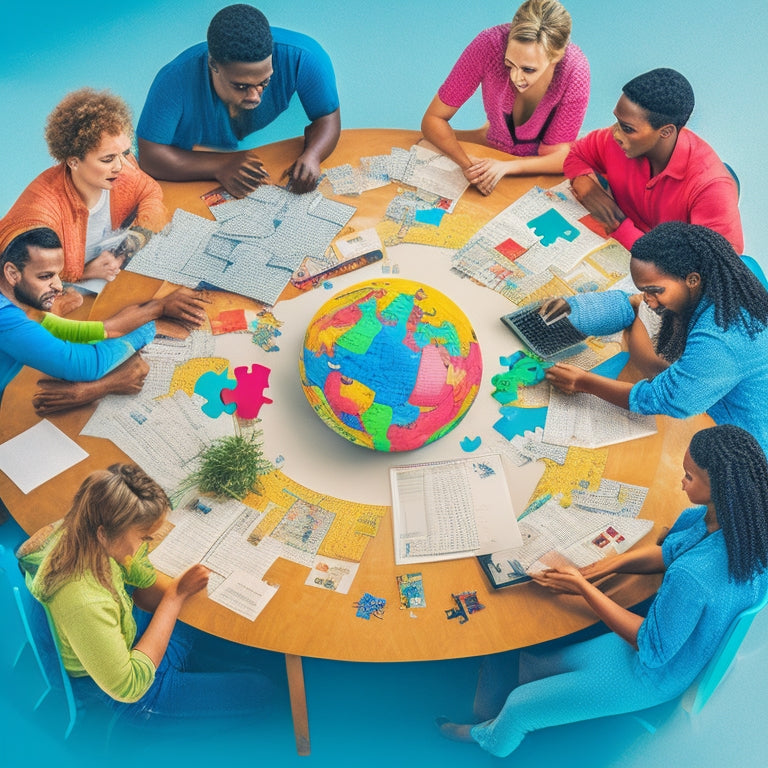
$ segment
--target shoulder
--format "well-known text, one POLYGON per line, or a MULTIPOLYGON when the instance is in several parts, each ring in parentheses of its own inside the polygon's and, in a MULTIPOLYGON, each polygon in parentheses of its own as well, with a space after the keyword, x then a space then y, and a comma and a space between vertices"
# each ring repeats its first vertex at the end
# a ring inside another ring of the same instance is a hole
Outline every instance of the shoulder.
POLYGON ((589 63, 587 57, 579 47, 573 43, 569 43, 564 54, 562 59, 559 63, 566 72, 575 75, 589 75, 589 63))
POLYGON ((188 72, 193 70, 203 61, 207 66, 208 47, 206 42, 201 42, 186 49, 180 53, 173 59, 161 68, 158 75, 188 72))
POLYGON ((33 323, 17 305, 0 293, 0 327, 9 330, 9 325, 15 326, 21 323, 33 323))
POLYGON ((481 48, 487 50, 489 53, 502 52, 506 51, 509 34, 510 24, 508 23, 484 29, 474 37, 469 47, 481 48))
POLYGON ((705 183, 716 180, 722 180, 735 184, 732 176, 714 149, 702 138, 689 129, 684 127, 680 131, 671 162, 672 170, 694 183, 705 183))
POLYGON ((327 54, 323 47, 313 38, 307 35, 291 30, 275 27, 271 27, 273 38, 273 55, 278 57, 283 56, 295 57, 308 56, 316 56, 326 58, 327 54))

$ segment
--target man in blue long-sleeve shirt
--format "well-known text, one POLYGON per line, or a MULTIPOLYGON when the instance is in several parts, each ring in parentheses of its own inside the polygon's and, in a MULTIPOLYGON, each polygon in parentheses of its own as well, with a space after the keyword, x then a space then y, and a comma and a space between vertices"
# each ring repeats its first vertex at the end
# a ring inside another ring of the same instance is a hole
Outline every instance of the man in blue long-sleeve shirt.
MULTIPOLYGON (((110 392, 130 393, 140 390, 148 367, 135 353, 155 337, 154 319, 168 313, 197 325, 204 315, 201 306, 202 298, 185 289, 175 292, 165 301, 155 301, 126 309, 113 318, 112 331, 107 328, 108 323, 70 323, 54 317, 45 318, 42 324, 28 317, 27 312, 48 310, 63 288, 58 274, 64 263, 63 251, 57 235, 48 228, 37 228, 17 236, 0 257, 0 398, 6 386, 25 364, 65 382, 93 382, 78 389, 66 389, 61 405, 72 407, 91 401, 110 392), (107 338, 117 333, 124 334, 117 338, 107 338)), ((52 406, 51 400, 43 396, 35 401, 38 413, 50 413, 61 408, 52 406)))

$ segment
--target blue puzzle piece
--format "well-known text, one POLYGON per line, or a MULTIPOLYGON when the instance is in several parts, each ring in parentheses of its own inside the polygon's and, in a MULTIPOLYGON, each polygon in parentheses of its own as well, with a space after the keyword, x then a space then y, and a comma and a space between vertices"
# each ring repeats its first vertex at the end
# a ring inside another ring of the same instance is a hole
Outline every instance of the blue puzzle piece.
POLYGON ((532 219, 527 224, 541 240, 542 246, 549 246, 559 238, 572 242, 580 233, 579 229, 569 223, 559 212, 552 208, 539 216, 532 219))
POLYGON ((494 425, 494 429, 510 441, 516 435, 522 435, 527 431, 534 431, 538 426, 543 428, 546 421, 547 408, 522 408, 514 406, 506 406, 501 409, 503 416, 494 425))
POLYGON ((479 436, 472 438, 465 436, 460 442, 460 446, 464 452, 470 453, 476 450, 481 446, 482 440, 479 436))
POLYGON ((445 213, 446 213, 444 209, 434 208, 429 209, 417 210, 414 217, 417 222, 428 224, 435 226, 439 226, 445 213))
POLYGON ((220 373, 209 371, 201 375, 196 382, 194 388, 195 393, 207 399, 206 403, 200 409, 209 417, 216 418, 223 413, 233 414, 236 408, 236 403, 225 405, 221 398, 221 390, 226 389, 231 389, 237 384, 236 380, 229 378, 228 371, 224 370, 220 373))

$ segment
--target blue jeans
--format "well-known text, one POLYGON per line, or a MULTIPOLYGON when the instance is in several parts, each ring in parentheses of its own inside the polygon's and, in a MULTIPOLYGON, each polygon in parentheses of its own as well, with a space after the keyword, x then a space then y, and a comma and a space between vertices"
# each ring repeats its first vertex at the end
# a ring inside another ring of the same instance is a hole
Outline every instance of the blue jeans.
MULTIPOLYGON (((274 685, 266 675, 256 669, 254 663, 260 651, 213 638, 206 638, 207 655, 211 661, 216 651, 226 658, 215 658, 214 666, 224 668, 219 671, 206 671, 197 669, 206 658, 196 658, 193 646, 204 634, 178 622, 174 629, 165 654, 157 669, 154 682, 145 695, 138 701, 130 704, 117 701, 101 690, 90 677, 71 678, 74 694, 78 700, 98 699, 118 713, 121 720, 140 721, 158 717, 188 718, 207 717, 243 717, 253 715, 264 708, 274 694, 274 685)), ((137 623, 137 637, 141 637, 153 615, 134 606, 134 617, 137 623)))

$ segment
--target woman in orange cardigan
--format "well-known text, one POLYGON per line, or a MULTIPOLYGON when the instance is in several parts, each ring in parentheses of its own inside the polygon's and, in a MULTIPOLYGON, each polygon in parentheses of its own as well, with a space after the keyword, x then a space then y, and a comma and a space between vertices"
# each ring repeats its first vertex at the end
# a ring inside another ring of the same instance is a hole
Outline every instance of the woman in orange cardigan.
POLYGON ((135 251, 137 242, 143 243, 145 238, 124 237, 129 227, 157 231, 167 222, 160 185, 139 168, 131 153, 133 133, 131 114, 124 100, 108 92, 84 88, 67 95, 53 110, 46 123, 45 137, 50 153, 59 163, 41 174, 27 187, 0 223, 0 253, 17 234, 36 227, 49 227, 57 233, 64 247, 65 264, 61 279, 72 283, 88 279, 112 280, 117 274, 132 240, 135 251))

